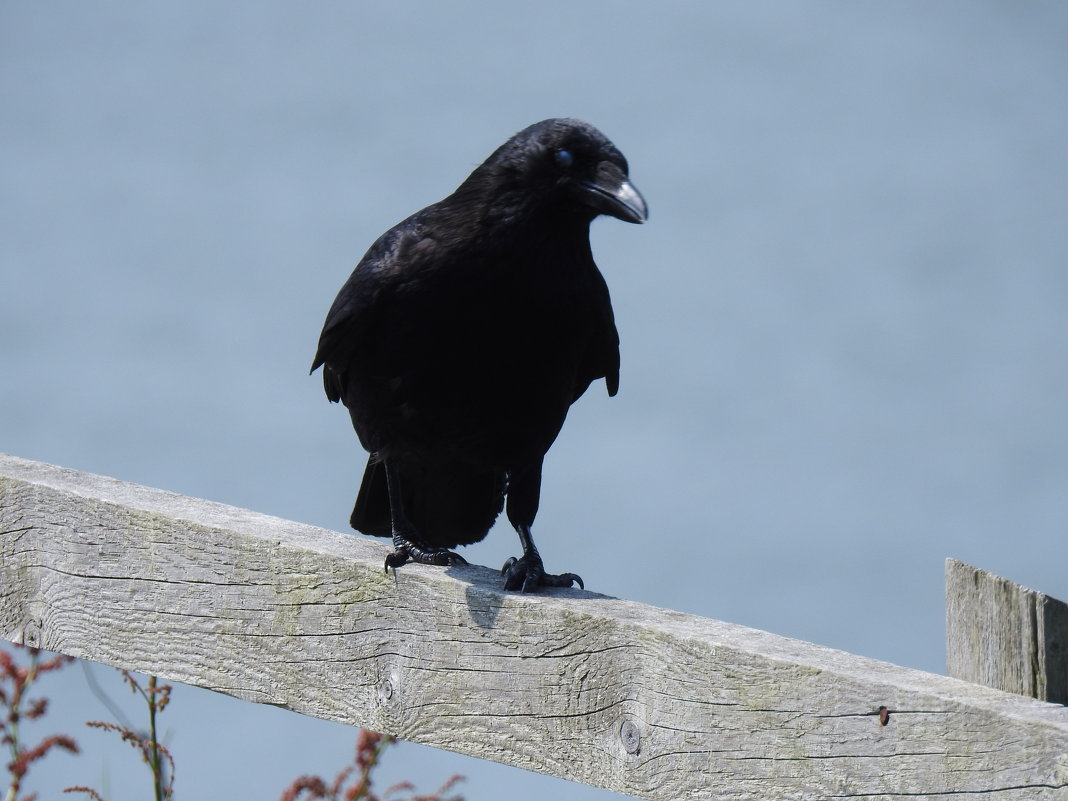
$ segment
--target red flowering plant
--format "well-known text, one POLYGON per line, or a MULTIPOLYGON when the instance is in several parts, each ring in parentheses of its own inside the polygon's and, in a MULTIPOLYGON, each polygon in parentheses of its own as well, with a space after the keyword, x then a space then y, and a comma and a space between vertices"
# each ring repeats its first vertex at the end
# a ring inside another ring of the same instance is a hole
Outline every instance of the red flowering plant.
MULTIPOLYGON (((173 798, 174 760, 168 749, 159 741, 157 731, 157 717, 166 707, 170 699, 171 685, 159 683, 156 676, 149 676, 146 684, 142 685, 130 671, 119 669, 120 674, 133 693, 141 696, 147 705, 149 716, 149 728, 147 732, 137 732, 126 726, 108 722, 90 721, 86 725, 90 727, 114 732, 139 752, 143 761, 148 767, 152 777, 155 801, 168 801, 173 798)), ((83 792, 95 801, 102 801, 101 796, 91 788, 83 786, 66 788, 63 792, 83 792)))
POLYGON ((74 754, 78 754, 78 747, 74 739, 66 735, 53 735, 45 738, 35 745, 29 747, 24 741, 20 727, 23 722, 37 720, 46 714, 48 705, 47 698, 30 699, 27 695, 39 677, 66 665, 73 658, 58 654, 42 660, 39 649, 26 648, 28 655, 27 664, 18 664, 11 652, 0 648, 0 747, 6 749, 10 757, 5 767, 11 779, 3 801, 33 801, 35 794, 20 796, 21 787, 31 767, 55 748, 74 754))
POLYGON ((461 796, 445 796, 462 777, 454 775, 433 793, 425 795, 414 794, 414 786, 408 782, 401 782, 390 787, 379 797, 372 788, 372 772, 378 763, 384 750, 396 742, 397 738, 362 728, 358 738, 354 762, 342 769, 330 784, 319 776, 303 776, 294 781, 281 796, 281 801, 294 801, 320 799, 331 801, 463 801, 461 796))

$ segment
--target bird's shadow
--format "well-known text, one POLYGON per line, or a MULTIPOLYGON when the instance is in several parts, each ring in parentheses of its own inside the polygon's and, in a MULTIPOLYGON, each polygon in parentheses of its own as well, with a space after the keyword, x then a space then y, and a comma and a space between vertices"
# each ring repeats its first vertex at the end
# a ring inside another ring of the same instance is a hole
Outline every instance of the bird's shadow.
POLYGON ((571 598, 595 601, 614 600, 612 597, 577 588, 542 587, 535 593, 524 593, 504 590, 504 579, 499 570, 480 565, 468 564, 446 567, 446 574, 465 585, 465 598, 470 619, 478 628, 489 629, 495 627, 498 616, 511 598, 520 598, 536 601, 542 598, 571 598))

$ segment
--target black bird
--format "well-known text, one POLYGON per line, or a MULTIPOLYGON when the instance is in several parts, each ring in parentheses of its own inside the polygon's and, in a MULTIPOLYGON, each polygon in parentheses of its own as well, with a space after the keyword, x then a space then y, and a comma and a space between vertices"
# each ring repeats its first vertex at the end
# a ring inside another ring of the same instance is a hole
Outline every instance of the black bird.
POLYGON ((311 371, 322 365, 326 397, 345 404, 362 445, 371 452, 350 522, 360 532, 394 539, 385 569, 413 561, 444 566, 466 562, 448 549, 482 540, 507 501, 507 515, 522 543, 523 557, 509 559, 502 570, 506 589, 532 591, 541 586, 583 586, 577 574, 547 574, 530 532, 539 504, 543 457, 559 433, 570 406, 595 379, 605 378, 609 396, 618 389, 619 345, 608 289, 592 258, 588 225, 602 213, 636 224, 647 220, 647 205, 628 179, 628 164, 618 149, 594 127, 576 119, 548 119, 526 128, 505 142, 449 196, 388 229, 369 249, 338 294, 326 318, 311 371))

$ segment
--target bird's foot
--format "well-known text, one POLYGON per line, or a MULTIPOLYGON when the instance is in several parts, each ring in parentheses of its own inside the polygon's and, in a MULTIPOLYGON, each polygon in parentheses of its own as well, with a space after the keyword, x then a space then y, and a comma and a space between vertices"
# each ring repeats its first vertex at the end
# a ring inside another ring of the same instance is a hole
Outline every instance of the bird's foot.
POLYGON ((510 557, 502 568, 501 573, 505 578, 505 590, 519 590, 525 593, 535 591, 540 587, 570 587, 576 584, 584 590, 584 585, 581 577, 574 573, 552 574, 546 573, 541 558, 536 553, 526 554, 521 558, 510 557))
POLYGON ((387 573, 390 568, 396 569, 410 561, 423 564, 445 566, 465 565, 469 563, 463 557, 456 553, 443 548, 423 547, 396 535, 394 539, 395 550, 387 555, 385 561, 385 569, 387 573))

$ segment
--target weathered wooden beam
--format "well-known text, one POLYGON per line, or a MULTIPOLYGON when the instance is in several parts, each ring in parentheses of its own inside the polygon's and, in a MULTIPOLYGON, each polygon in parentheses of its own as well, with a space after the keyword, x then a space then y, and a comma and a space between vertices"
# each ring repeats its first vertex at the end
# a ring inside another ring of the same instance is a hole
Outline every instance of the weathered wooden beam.
POLYGON ((961 798, 985 792, 1020 801, 1064 799, 1068 790, 1068 712, 1062 707, 745 628, 576 590, 528 596, 502 593, 496 570, 405 565, 396 576, 384 574, 382 543, 17 458, 0 457, 0 629, 8 638, 325 718, 388 732, 403 738, 651 799, 800 800, 842 798, 961 798))
POLYGON ((971 682, 1060 704, 1068 704, 1068 604, 957 560, 947 559, 946 566, 947 665, 949 675, 971 682))

